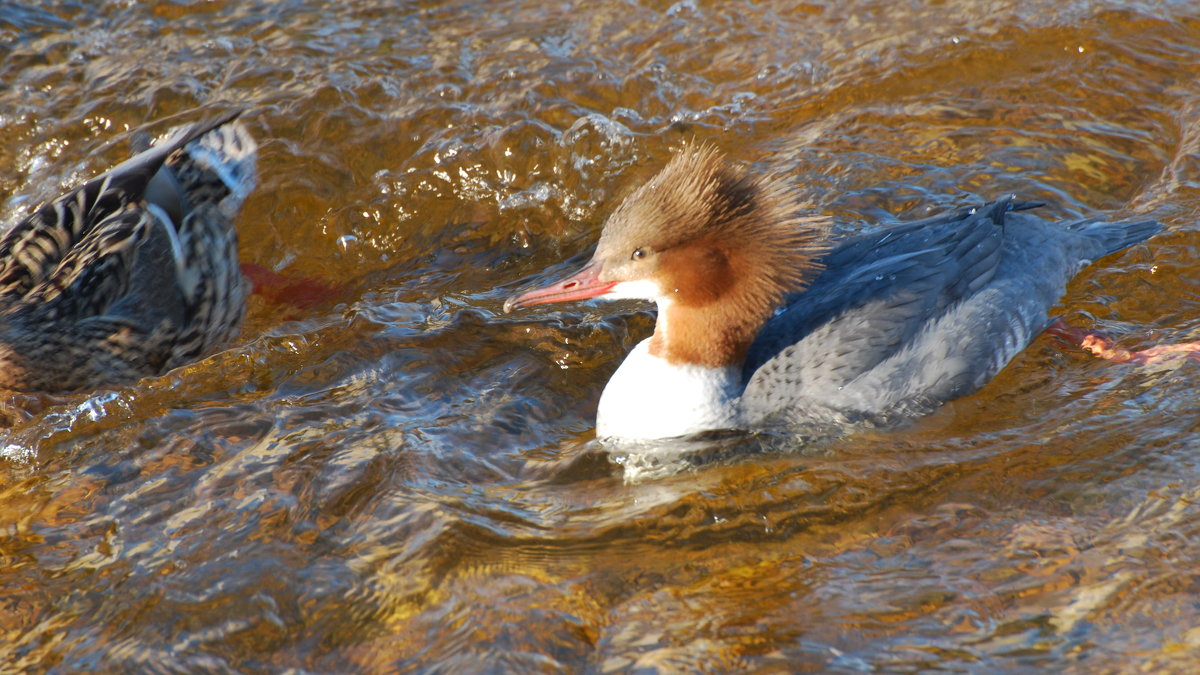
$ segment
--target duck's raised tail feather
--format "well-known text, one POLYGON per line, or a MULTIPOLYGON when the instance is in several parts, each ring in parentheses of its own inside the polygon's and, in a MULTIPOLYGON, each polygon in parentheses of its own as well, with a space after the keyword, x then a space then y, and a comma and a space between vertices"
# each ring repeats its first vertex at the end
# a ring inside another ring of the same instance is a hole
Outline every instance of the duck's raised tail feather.
POLYGON ((1149 238, 1162 230, 1162 225, 1158 222, 1153 220, 1139 221, 1107 221, 1097 218, 1093 218, 1074 222, 1069 225, 1069 229, 1085 235, 1097 242, 1103 247, 1104 251, 1102 257, 1122 250, 1149 238))
MULTIPOLYGON (((180 189, 180 198, 194 203, 209 201, 219 204, 229 217, 235 214, 256 183, 255 165, 257 145, 242 124, 227 124, 236 116, 228 116, 218 125, 203 125, 209 128, 197 136, 191 133, 186 134, 189 139, 183 145, 185 152, 167 159, 166 163, 174 169, 180 189)), ((147 198, 155 202, 155 196, 148 193, 147 198)))

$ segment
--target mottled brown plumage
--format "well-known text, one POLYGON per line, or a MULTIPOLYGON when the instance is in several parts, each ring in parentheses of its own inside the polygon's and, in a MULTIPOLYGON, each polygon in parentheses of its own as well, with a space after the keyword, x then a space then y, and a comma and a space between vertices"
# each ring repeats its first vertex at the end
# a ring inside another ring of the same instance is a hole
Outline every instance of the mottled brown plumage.
POLYGON ((198 357, 233 333, 242 316, 248 287, 237 264, 237 235, 231 220, 253 184, 256 145, 234 114, 174 130, 170 136, 106 173, 44 205, 0 238, 0 387, 13 390, 66 391, 135 379, 164 371, 198 357))

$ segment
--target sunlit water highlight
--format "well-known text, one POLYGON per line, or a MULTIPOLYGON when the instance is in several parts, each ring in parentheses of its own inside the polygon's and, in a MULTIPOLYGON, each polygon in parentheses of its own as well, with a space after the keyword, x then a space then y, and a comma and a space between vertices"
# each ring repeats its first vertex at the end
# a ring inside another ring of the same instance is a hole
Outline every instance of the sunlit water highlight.
POLYGON ((954 403, 911 429, 829 440, 803 447, 776 437, 723 440, 744 457, 630 484, 591 438, 595 403, 608 376, 654 320, 639 303, 591 304, 502 315, 503 297, 580 263, 612 206, 691 138, 711 142, 745 165, 794 177, 814 210, 836 218, 838 233, 863 231, 1008 194, 1050 202, 1050 216, 1152 214, 1167 232, 1083 273, 1057 311, 1135 344, 1200 338, 1200 11, 1187 3, 1145 2, 377 2, 370 1, 0 3, 0 218, 8 225, 42 201, 124 159, 135 136, 239 106, 262 147, 259 184, 239 219, 243 259, 293 276, 322 278, 343 293, 308 309, 254 299, 240 338, 204 361, 136 384, 67 396, 5 395, 0 408, 0 663, 6 672, 886 672, 962 671, 1191 672, 1200 658, 1197 363, 1142 368, 1104 363, 1040 339, 981 393, 954 403))

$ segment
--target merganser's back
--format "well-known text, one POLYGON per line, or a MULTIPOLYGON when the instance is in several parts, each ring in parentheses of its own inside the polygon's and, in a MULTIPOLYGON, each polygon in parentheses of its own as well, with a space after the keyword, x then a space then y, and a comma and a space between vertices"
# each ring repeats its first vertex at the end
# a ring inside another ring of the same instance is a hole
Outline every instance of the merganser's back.
POLYGON ((1049 325, 1048 310, 1059 301, 1069 280, 1092 261, 1148 238, 1160 229, 1155 221, 1109 223, 1095 219, 1051 223, 1024 212, 1041 204, 1004 200, 846 240, 822 259, 824 268, 804 292, 790 296, 781 312, 766 324, 751 348, 743 369, 747 384, 741 400, 746 418, 761 426, 770 418, 815 419, 832 416, 840 422, 863 415, 877 422, 932 411, 938 404, 977 391, 1049 325))
POLYGON ((650 440, 724 428, 754 429, 809 423, 890 422, 929 412, 940 403, 978 390, 1048 325, 1048 310, 1059 300, 1068 281, 1090 262, 1148 238, 1160 229, 1154 221, 1110 223, 1094 219, 1052 224, 1024 212, 1040 205, 1006 200, 827 244, 821 219, 801 216, 793 191, 776 177, 754 178, 726 165, 717 153, 704 147, 684 149, 656 177, 633 193, 607 220, 593 259, 581 272, 557 284, 510 298, 504 308, 595 297, 652 299, 660 306, 654 335, 637 346, 613 376, 600 399, 597 436, 650 440))

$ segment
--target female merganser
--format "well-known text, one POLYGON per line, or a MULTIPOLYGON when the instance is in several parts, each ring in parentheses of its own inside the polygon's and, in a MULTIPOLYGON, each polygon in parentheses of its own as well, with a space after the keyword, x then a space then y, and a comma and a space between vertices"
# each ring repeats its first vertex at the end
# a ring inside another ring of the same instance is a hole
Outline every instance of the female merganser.
POLYGON ((638 344, 604 387, 597 416, 597 437, 638 440, 677 437, 715 429, 758 429, 805 424, 890 423, 932 411, 940 403, 977 391, 1049 324, 1048 310, 1060 299, 1069 280, 1090 262, 1150 237, 1161 229, 1155 221, 1109 223, 1095 219, 1052 224, 1023 212, 1041 204, 1004 200, 827 244, 823 219, 800 215, 794 191, 778 177, 753 177, 729 165, 710 147, 690 147, 677 154, 655 178, 635 191, 608 218, 592 259, 581 271, 558 283, 509 298, 504 309, 588 298, 639 298, 657 301, 659 311, 653 336, 638 344))
POLYGON ((237 235, 231 221, 255 181, 256 144, 234 114, 175 129, 168 137, 107 172, 38 209, 0 238, 0 388, 60 392, 129 380, 162 372, 199 356, 230 335, 243 316, 248 286, 238 266, 237 235))

